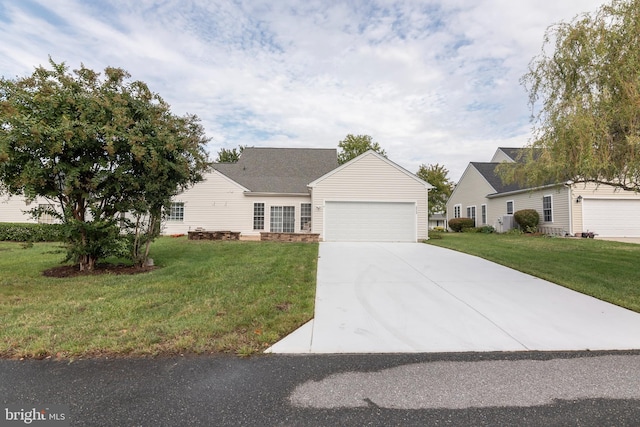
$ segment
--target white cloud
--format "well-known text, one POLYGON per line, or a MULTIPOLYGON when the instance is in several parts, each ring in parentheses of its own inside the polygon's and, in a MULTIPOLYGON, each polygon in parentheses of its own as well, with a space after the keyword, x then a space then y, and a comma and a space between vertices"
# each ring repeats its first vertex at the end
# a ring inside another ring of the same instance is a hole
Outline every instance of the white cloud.
POLYGON ((544 31, 548 25, 596 8, 601 0, 525 0, 516 2, 505 0, 373 1, 337 2, 292 0, 273 2, 240 1, 168 0, 163 2, 114 0, 90 4, 76 0, 0 2, 0 74, 6 77, 29 74, 37 64, 46 64, 48 55, 75 68, 81 63, 98 70, 110 65, 125 68, 136 78, 146 82, 172 105, 175 113, 197 113, 213 141, 210 148, 213 155, 222 146, 233 147, 237 145, 334 147, 348 133, 369 134, 385 148, 392 159, 413 172, 422 163, 443 163, 456 181, 469 161, 487 161, 498 146, 519 146, 525 144, 529 134, 527 96, 519 81, 531 58, 540 51, 544 31))

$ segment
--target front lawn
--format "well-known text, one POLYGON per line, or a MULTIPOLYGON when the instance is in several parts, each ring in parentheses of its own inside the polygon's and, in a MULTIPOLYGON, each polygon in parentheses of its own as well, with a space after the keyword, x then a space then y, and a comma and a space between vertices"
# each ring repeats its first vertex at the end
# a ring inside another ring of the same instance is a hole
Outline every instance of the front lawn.
POLYGON ((64 257, 58 244, 38 243, 26 249, 23 244, 0 242, 0 357, 37 357, 145 356, 166 354, 231 352, 239 354, 249 354, 263 350, 313 317, 318 245, 297 243, 188 241, 184 238, 165 237, 157 240, 152 246, 151 255, 159 269, 136 275, 102 275, 67 278, 44 278, 42 271, 57 266, 64 257))
POLYGON ((443 247, 478 256, 592 296, 635 311, 640 313, 640 245, 592 239, 554 238, 542 236, 535 236, 503 234, 461 233, 439 233, 443 237, 428 240, 429 244, 443 247))

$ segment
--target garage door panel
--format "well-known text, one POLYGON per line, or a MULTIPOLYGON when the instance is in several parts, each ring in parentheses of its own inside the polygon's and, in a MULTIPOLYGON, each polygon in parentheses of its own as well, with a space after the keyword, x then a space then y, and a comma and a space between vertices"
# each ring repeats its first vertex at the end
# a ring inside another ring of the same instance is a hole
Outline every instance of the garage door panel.
POLYGON ((325 241, 372 241, 395 242, 416 242, 416 208, 415 203, 385 202, 325 202, 325 241))
POLYGON ((628 199, 583 199, 583 230, 593 232, 602 237, 640 237, 640 200, 628 199))

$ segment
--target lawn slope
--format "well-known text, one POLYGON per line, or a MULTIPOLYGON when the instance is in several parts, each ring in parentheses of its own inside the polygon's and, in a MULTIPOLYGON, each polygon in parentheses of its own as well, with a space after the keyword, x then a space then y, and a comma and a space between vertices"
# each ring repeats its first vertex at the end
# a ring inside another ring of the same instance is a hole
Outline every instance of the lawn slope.
POLYGON ((39 243, 27 248, 17 243, 0 243, 0 357, 36 357, 143 356, 169 354, 231 352, 245 355, 261 351, 313 317, 318 244, 258 242, 227 242, 193 241, 166 237, 158 239, 152 246, 151 255, 159 269, 136 275, 107 275, 66 278, 49 278, 41 275, 44 270, 58 265, 65 256, 57 244, 39 243))
POLYGON ((640 245, 592 239, 554 238, 543 236, 500 234, 464 233, 441 233, 442 238, 429 239, 428 243, 434 245, 478 256, 515 269, 632 310, 640 313, 640 245))

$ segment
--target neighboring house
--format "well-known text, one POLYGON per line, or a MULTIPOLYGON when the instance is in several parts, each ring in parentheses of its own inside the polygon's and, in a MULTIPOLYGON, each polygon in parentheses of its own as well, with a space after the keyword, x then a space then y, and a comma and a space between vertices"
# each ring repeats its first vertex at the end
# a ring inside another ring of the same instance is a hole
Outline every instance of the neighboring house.
POLYGON ((445 214, 441 213, 436 213, 434 214, 429 216, 429 229, 434 229, 432 228, 440 227, 447 228, 446 222, 447 220, 445 214))
POLYGON ((0 195, 0 222, 15 223, 53 223, 60 222, 49 214, 42 214, 39 219, 35 219, 26 211, 39 207, 57 207, 56 203, 47 200, 47 199, 39 197, 29 203, 23 196, 16 196, 0 195))
POLYGON ((640 195, 633 192, 620 190, 612 186, 569 182, 552 184, 534 188, 523 188, 516 184, 504 185, 495 171, 500 162, 516 162, 521 149, 517 148, 498 148, 490 162, 470 162, 447 202, 447 220, 458 217, 466 217, 473 218, 477 227, 491 225, 501 232, 507 231, 515 226, 512 213, 524 209, 536 209, 540 216, 539 228, 543 233, 559 235, 573 235, 585 232, 592 232, 602 237, 640 237, 640 195))
POLYGON ((204 181, 175 197, 163 230, 163 234, 180 234, 200 228, 213 231, 235 231, 245 238, 259 238, 261 232, 317 233, 323 241, 415 241, 427 238, 427 192, 431 186, 413 174, 373 151, 369 151, 342 165, 337 165, 337 153, 335 149, 257 148, 245 148, 237 163, 215 164, 212 172, 207 174, 204 181))

